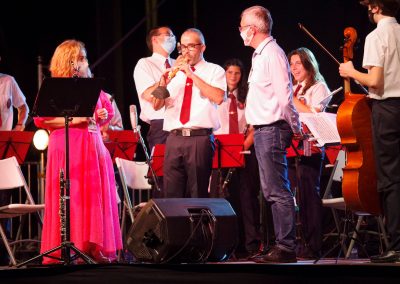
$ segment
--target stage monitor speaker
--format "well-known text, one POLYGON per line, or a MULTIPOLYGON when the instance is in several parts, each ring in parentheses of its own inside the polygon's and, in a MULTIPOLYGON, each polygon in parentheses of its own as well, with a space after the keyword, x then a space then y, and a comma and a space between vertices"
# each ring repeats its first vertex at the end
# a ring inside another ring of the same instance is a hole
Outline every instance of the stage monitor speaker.
POLYGON ((159 263, 196 263, 208 261, 225 261, 233 254, 238 242, 238 227, 236 214, 228 201, 221 198, 169 198, 167 199, 152 199, 142 208, 131 227, 127 239, 127 248, 139 261, 159 263))

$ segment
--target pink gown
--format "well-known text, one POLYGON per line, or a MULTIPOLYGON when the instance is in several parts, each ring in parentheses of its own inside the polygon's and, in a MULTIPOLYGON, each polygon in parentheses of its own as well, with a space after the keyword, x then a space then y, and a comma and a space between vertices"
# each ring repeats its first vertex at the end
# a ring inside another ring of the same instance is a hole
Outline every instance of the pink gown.
MULTIPOLYGON (((70 149, 69 153, 70 193, 70 239, 78 249, 90 255, 95 249, 111 260, 115 260, 117 250, 122 248, 122 240, 120 231, 113 164, 109 153, 103 143, 99 129, 101 125, 108 122, 113 117, 113 108, 103 91, 101 93, 95 109, 106 108, 108 112, 108 119, 103 121, 96 116, 97 131, 90 132, 87 127, 78 127, 70 126, 69 131, 69 139, 70 149)), ((61 168, 65 169, 65 128, 51 129, 47 158, 44 220, 41 244, 41 253, 45 252, 60 245, 61 241, 60 232, 60 218, 59 214, 60 192, 59 174, 61 168)), ((45 127, 43 121, 50 118, 35 118, 35 124, 39 127, 45 127)), ((42 260, 44 264, 57 263, 57 260, 46 257, 42 260)), ((50 255, 60 257, 60 249, 50 255)))

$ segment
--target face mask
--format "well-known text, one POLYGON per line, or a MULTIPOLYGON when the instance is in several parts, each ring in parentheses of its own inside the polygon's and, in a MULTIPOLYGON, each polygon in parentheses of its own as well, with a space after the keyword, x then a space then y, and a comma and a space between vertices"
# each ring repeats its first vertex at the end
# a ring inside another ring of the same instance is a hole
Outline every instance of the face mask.
POLYGON ((170 54, 174 51, 176 44, 176 40, 175 36, 167 36, 164 41, 161 45, 164 50, 169 54, 170 54))
POLYGON ((254 33, 252 33, 249 37, 247 34, 250 28, 249 26, 248 28, 240 33, 240 35, 242 38, 244 42, 245 47, 246 46, 249 46, 254 36, 254 33))

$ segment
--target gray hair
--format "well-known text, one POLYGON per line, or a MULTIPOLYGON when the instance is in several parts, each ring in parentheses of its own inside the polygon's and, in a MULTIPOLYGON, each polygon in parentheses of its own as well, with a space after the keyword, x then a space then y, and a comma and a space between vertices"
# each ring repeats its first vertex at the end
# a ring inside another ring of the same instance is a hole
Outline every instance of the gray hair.
POLYGON ((264 33, 270 34, 272 29, 273 21, 270 13, 269 10, 261 6, 253 6, 244 10, 241 15, 241 18, 248 15, 251 16, 251 24, 255 26, 258 30, 259 32, 264 33))

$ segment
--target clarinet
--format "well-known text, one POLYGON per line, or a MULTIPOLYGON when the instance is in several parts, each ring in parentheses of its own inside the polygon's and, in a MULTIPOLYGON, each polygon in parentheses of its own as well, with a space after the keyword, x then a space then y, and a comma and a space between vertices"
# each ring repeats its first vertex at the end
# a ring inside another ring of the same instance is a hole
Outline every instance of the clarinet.
POLYGON ((66 219, 65 192, 65 187, 64 170, 60 169, 59 177, 60 185, 59 213, 60 219, 61 243, 62 241, 62 243, 66 241, 66 219))
MULTIPOLYGON (((229 168, 228 172, 227 173, 223 183, 221 187, 221 193, 222 197, 229 197, 229 193, 226 190, 226 188, 228 184, 229 183, 234 171, 237 169, 233 168, 229 168)), ((243 132, 244 135, 246 136, 250 126, 249 124, 246 124, 246 126, 243 132)))

